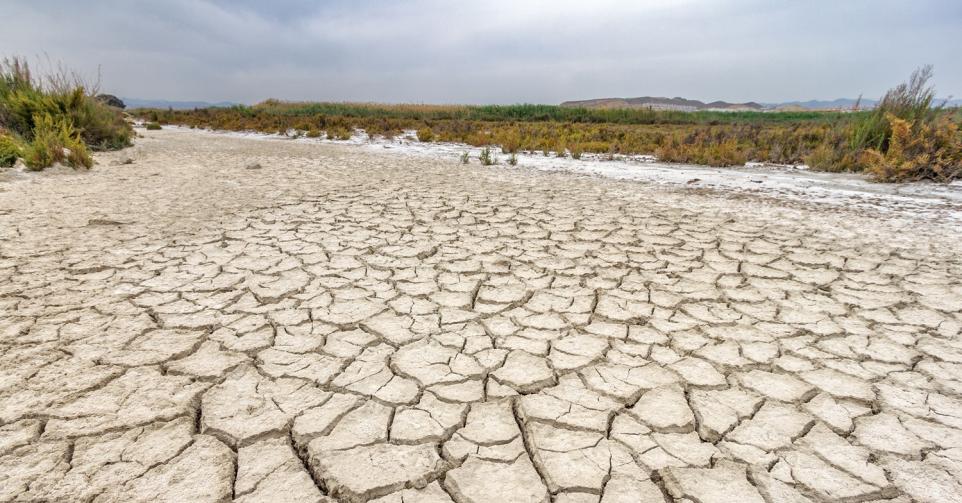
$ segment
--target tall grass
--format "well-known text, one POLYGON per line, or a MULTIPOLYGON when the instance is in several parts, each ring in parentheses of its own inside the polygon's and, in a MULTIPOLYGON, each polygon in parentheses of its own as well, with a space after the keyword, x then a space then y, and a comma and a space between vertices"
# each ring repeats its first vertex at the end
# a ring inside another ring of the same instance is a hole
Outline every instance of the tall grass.
POLYGON ((743 111, 735 112, 703 111, 691 112, 643 109, 595 109, 536 104, 498 105, 439 105, 421 104, 323 103, 287 102, 271 99, 252 106, 238 105, 229 109, 241 115, 252 117, 262 114, 301 117, 334 116, 352 118, 380 118, 425 121, 453 120, 502 122, 506 121, 527 122, 551 122, 593 124, 740 124, 766 122, 780 123, 802 121, 833 122, 850 114, 839 112, 812 111, 800 112, 763 112, 743 111))
POLYGON ((42 169, 56 162, 64 162, 75 167, 89 167, 91 161, 87 149, 101 150, 122 148, 130 144, 133 133, 131 128, 124 119, 121 111, 110 107, 95 99, 98 85, 90 85, 62 68, 44 77, 34 76, 26 60, 19 58, 7 58, 0 61, 0 136, 9 137, 8 142, 26 144, 24 159, 33 169, 42 169), (65 148, 70 151, 66 154, 62 153, 65 148))
POLYGON ((854 150, 871 149, 879 151, 886 151, 894 129, 888 117, 892 116, 914 125, 933 120, 939 111, 933 107, 935 91, 929 82, 933 75, 933 69, 930 64, 914 71, 907 82, 898 85, 887 92, 872 113, 855 123, 851 133, 850 146, 854 150))

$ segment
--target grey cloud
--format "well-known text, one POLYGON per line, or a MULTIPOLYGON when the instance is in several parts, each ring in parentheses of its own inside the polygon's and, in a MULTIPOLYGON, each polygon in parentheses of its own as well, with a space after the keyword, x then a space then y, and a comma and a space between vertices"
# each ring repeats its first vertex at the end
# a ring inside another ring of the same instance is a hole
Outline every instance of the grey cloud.
POLYGON ((676 0, 633 1, 593 0, 452 2, 448 1, 372 2, 285 0, 279 2, 235 1, 12 1, 4 2, 4 17, 17 20, 0 31, 0 53, 33 56, 43 54, 89 74, 102 67, 105 89, 125 96, 254 102, 270 97, 289 99, 483 103, 548 102, 604 96, 664 95, 709 99, 772 101, 864 95, 875 97, 923 63, 934 63, 939 94, 962 92, 962 65, 958 65, 957 41, 962 39, 962 4, 954 1, 813 1, 803 2, 676 0))

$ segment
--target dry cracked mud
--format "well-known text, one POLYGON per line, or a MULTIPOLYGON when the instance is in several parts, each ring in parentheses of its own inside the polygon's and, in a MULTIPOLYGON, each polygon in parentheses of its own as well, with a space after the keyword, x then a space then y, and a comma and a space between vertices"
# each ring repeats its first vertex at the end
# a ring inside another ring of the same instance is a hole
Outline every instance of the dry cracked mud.
POLYGON ((962 273, 959 230, 897 214, 874 214, 726 194, 505 168, 462 167, 450 162, 374 153, 353 147, 230 138, 159 130, 125 153, 98 155, 99 166, 87 174, 23 176, 0 184, 0 501, 169 502, 649 502, 962 501, 962 273))

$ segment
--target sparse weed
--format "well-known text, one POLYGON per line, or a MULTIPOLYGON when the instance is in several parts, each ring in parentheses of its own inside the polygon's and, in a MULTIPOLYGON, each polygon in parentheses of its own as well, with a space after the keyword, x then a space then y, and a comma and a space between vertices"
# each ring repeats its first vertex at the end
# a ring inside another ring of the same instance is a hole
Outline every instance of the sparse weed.
POLYGON ((460 159, 460 163, 464 165, 470 164, 469 163, 470 159, 469 154, 470 153, 466 151, 461 154, 460 159))
POLYGON ((482 166, 490 166, 496 164, 496 160, 493 155, 489 147, 484 147, 481 151, 479 155, 479 160, 482 166))
POLYGON ((518 160, 516 154, 512 153, 509 157, 507 161, 508 164, 512 166, 516 166, 518 164, 518 160))
POLYGON ((160 124, 156 122, 149 122, 145 124, 145 129, 148 130, 161 130, 162 128, 160 124))

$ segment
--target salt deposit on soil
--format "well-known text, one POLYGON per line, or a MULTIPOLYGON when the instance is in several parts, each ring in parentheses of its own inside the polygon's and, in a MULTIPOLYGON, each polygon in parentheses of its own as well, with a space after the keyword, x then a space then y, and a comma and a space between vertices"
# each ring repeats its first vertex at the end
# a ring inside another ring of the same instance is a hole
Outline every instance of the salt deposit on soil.
MULTIPOLYGON (((863 175, 809 171, 806 166, 767 165, 762 163, 748 163, 744 166, 723 168, 658 162, 653 155, 616 156, 612 159, 600 154, 584 154, 581 159, 559 158, 553 151, 546 156, 541 153, 523 152, 516 155, 518 169, 535 169, 545 171, 556 171, 673 186, 685 186, 767 196, 784 200, 810 202, 899 213, 908 217, 941 221, 951 225, 962 225, 962 182, 947 184, 927 183, 881 184, 873 182, 863 175)), ((453 160, 467 152, 475 164, 482 149, 462 144, 418 141, 414 131, 407 131, 399 137, 390 140, 379 136, 372 140, 360 129, 349 140, 341 141, 301 137, 292 140, 289 136, 257 133, 219 132, 205 131, 206 133, 258 139, 312 143, 350 144, 404 155, 453 160)), ((491 152, 499 164, 506 166, 509 156, 495 147, 491 152)))

